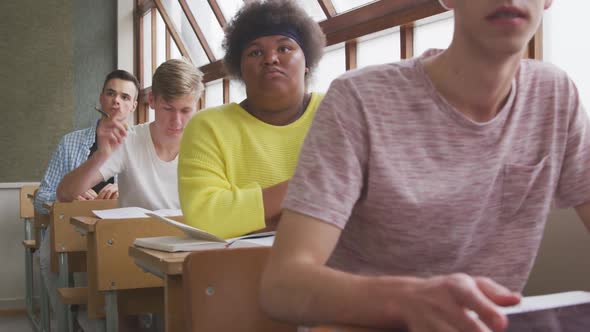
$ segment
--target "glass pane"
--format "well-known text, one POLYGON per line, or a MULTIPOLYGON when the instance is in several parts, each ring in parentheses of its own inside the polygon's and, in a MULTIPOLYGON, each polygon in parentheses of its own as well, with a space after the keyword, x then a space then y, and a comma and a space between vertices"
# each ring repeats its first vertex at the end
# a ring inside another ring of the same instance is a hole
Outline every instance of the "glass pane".
POLYGON ((159 12, 156 11, 157 15, 156 24, 156 28, 157 32, 156 39, 157 47, 156 52, 157 56, 156 60, 157 66, 166 61, 166 27, 164 22, 159 12))
POLYGON ((316 21, 321 21, 326 19, 327 18, 320 6, 318 2, 318 0, 301 0, 297 3, 316 21))
POLYGON ((153 122, 155 119, 155 112, 153 108, 152 110, 152 108, 148 106, 148 117, 147 122, 150 123, 148 122, 153 122))
POLYGON ((142 49, 143 55, 143 88, 151 86, 152 82, 152 53, 151 49, 152 45, 151 32, 151 10, 144 15, 142 20, 143 22, 143 51, 142 49))
POLYGON ((192 28, 178 1, 174 0, 163 0, 162 3, 175 28, 187 49, 188 49, 189 55, 193 63, 197 66, 201 66, 210 63, 192 28))
POLYGON ((590 52, 590 43, 584 41, 580 34, 586 31, 590 28, 586 15, 590 12, 590 1, 554 1, 551 8, 545 12, 543 27, 543 56, 544 60, 555 64, 566 71, 575 83, 578 88, 581 100, 586 110, 590 113, 590 68, 587 63, 588 55, 590 52))
POLYGON ((327 48, 323 57, 313 75, 310 90, 312 92, 326 92, 333 79, 334 79, 346 71, 344 42, 327 48))
POLYGON ((399 26, 395 28, 389 29, 369 35, 360 38, 357 47, 357 67, 359 68, 371 65, 395 62, 400 60, 401 56, 400 43, 400 33, 399 26))
POLYGON ((170 48, 170 53, 171 59, 178 59, 182 58, 182 55, 173 39, 171 37, 170 48))
MULTIPOLYGON (((218 0, 217 2, 228 23, 242 6, 245 2, 242 0, 218 0)), ((298 4, 303 7, 306 11, 313 19, 317 21, 321 21, 327 19, 317 0, 299 0, 298 4)))
MULTIPOLYGON (((224 34, 222 29, 210 6, 206 0, 192 0, 187 2, 194 17, 204 35, 206 40, 216 59, 223 58, 224 52, 221 45, 224 34)), ((219 3, 224 1, 218 1, 219 3)))
POLYGON ((230 90, 229 92, 230 102, 240 103, 242 101, 247 98, 244 84, 240 81, 234 80, 230 80, 230 90))
POLYGON ((244 1, 242 0, 218 0, 217 2, 227 22, 228 21, 229 22, 244 3, 244 1))
POLYGON ((416 22, 416 26, 414 32, 414 56, 419 56, 427 50, 432 48, 437 49, 446 49, 450 44, 452 40, 454 29, 454 23, 452 13, 447 12, 421 20, 416 22))
MULTIPOLYGON (((359 7, 363 6, 370 3, 375 2, 375 0, 332 0, 332 2, 337 13, 341 13, 359 7)), ((389 0, 387 1, 391 1, 393 0, 389 0)))
POLYGON ((223 84, 222 79, 218 79, 218 80, 210 82, 205 85, 205 107, 207 108, 215 106, 219 106, 223 104, 223 84))

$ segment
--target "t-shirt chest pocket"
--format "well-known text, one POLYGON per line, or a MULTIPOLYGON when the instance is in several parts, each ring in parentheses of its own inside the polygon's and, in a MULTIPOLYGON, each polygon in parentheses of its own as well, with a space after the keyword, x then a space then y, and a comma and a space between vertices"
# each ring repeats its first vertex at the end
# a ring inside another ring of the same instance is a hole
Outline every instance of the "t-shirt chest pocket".
POLYGON ((502 219, 510 218, 523 211, 532 209, 536 210, 542 208, 544 204, 548 201, 545 196, 551 193, 546 187, 550 185, 548 182, 549 162, 548 156, 544 156, 540 161, 535 164, 505 164, 503 168, 502 214, 502 219))

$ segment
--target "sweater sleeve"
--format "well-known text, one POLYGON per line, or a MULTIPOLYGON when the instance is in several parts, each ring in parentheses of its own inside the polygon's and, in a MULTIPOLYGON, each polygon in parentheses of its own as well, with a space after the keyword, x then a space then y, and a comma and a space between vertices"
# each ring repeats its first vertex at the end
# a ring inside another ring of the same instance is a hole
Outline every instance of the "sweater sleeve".
POLYGON ((186 224, 190 225, 224 238, 237 237, 261 229, 265 227, 262 189, 258 183, 250 183, 241 187, 229 181, 223 151, 225 142, 212 125, 202 118, 204 114, 197 114, 185 129, 180 147, 178 173, 179 197, 186 224))

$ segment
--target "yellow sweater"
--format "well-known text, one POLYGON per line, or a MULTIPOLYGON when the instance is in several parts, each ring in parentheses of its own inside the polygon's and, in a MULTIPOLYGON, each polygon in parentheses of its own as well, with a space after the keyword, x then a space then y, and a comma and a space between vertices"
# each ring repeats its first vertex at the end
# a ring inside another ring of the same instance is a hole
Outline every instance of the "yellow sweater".
POLYGON ((186 223, 224 238, 239 236, 265 227, 262 189, 290 179, 294 172, 302 144, 314 117, 317 108, 323 96, 314 93, 304 114, 297 121, 285 126, 274 126, 263 122, 254 117, 237 104, 233 103, 201 111, 193 117, 185 129, 180 148, 178 169, 180 202, 186 223))

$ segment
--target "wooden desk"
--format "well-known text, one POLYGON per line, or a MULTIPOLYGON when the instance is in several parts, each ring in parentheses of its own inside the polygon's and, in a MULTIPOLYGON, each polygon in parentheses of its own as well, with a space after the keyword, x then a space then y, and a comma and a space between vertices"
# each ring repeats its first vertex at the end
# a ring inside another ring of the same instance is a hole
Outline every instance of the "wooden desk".
MULTIPOLYGON (((184 324, 185 320, 182 279, 182 270, 184 260, 191 252, 182 252, 172 253, 132 246, 129 249, 129 255, 139 267, 161 278, 164 282, 164 301, 165 331, 168 332, 185 330, 184 324)), ((329 326, 321 326, 310 329, 310 332, 386 332, 381 330, 351 327, 329 326)))
POLYGON ((191 252, 184 252, 172 253, 131 246, 129 249, 129 256, 134 260, 136 265, 162 279, 164 283, 164 307, 165 331, 169 332, 176 331, 184 331, 185 329, 183 322, 185 321, 184 316, 182 282, 182 265, 186 256, 191 252))
POLYGON ((20 218, 24 220, 27 219, 32 219, 34 216, 34 207, 33 203, 35 191, 39 188, 35 185, 31 185, 29 186, 24 186, 20 188, 19 198, 20 208, 20 218))
MULTIPOLYGON (((81 200, 70 202, 62 202, 44 203, 43 207, 49 211, 49 226, 51 267, 51 271, 58 274, 58 288, 68 288, 73 287, 71 275, 75 272, 86 272, 86 240, 80 233, 76 232, 74 227, 69 223, 69 219, 73 216, 93 216, 93 210, 99 210, 116 208, 118 205, 118 200, 90 200, 86 201, 81 200)), ((56 312, 58 330, 64 330, 73 324, 73 319, 69 305, 58 300, 58 307, 54 308, 56 312)))
POLYGON ((41 311, 39 316, 35 313, 33 301, 34 292, 33 275, 33 253, 37 250, 39 243, 34 239, 36 238, 34 225, 35 211, 33 202, 35 193, 38 189, 38 185, 28 185, 20 188, 19 196, 20 218, 23 222, 24 226, 25 262, 25 302, 27 314, 34 327, 35 331, 47 330, 49 322, 48 313, 47 302, 42 300, 47 300, 46 294, 42 288, 39 293, 41 300, 39 304, 41 311))
MULTIPOLYGON (((39 277, 41 286, 40 289, 40 316, 39 328, 34 322, 35 328, 40 331, 49 331, 50 326, 49 309, 49 300, 47 290, 43 278, 39 277)), ((42 235, 49 224, 49 215, 40 213, 37 209, 34 209, 34 216, 32 224, 30 227, 31 237, 34 241, 35 245, 35 249, 38 249, 41 243, 42 235)), ((27 193, 26 195, 28 200, 33 204, 38 189, 36 189, 33 194, 27 193)))
POLYGON ((163 284, 161 279, 146 273, 137 267, 127 253, 135 238, 173 235, 180 236, 184 233, 175 227, 151 218, 115 219, 99 219, 91 217, 73 217, 70 222, 80 232, 85 235, 87 244, 88 292, 88 316, 92 319, 106 318, 106 331, 117 331, 119 315, 149 312, 163 312, 163 284))

